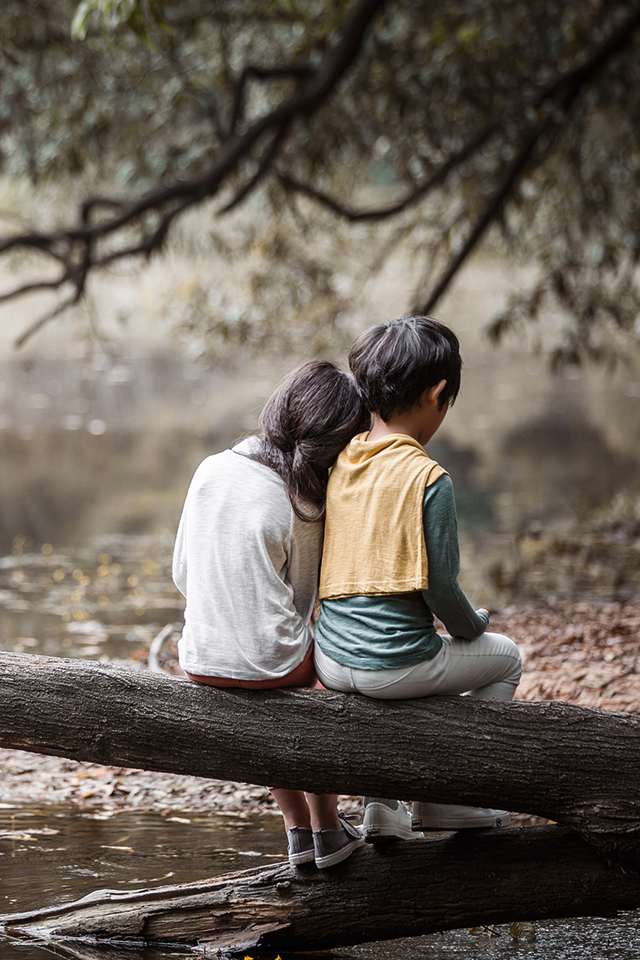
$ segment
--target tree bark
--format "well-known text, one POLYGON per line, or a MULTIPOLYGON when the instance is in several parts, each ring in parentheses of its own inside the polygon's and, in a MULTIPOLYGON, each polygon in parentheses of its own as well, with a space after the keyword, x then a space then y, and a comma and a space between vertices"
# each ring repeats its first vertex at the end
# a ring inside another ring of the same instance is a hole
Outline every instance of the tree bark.
MULTIPOLYGON (((607 911, 640 904, 640 798, 637 773, 640 761, 640 719, 566 704, 487 701, 461 697, 379 702, 360 696, 305 690, 260 691, 222 690, 178 679, 89 662, 14 654, 0 655, 0 745, 94 762, 326 792, 376 795, 501 807, 552 819, 578 831, 583 839, 560 827, 461 833, 439 839, 396 844, 388 851, 359 850, 343 865, 328 871, 293 871, 286 865, 180 887, 120 895, 72 909, 56 908, 47 912, 47 929, 111 937, 115 930, 154 941, 182 937, 223 943, 226 930, 235 946, 259 940, 277 949, 323 947, 432 931, 470 924, 607 911)), ((43 930, 44 918, 23 921, 43 930)))
POLYGON ((218 950, 318 950, 361 942, 412 936, 466 926, 554 917, 609 913, 640 904, 640 875, 607 866, 576 833, 558 825, 443 834, 435 837, 358 850, 344 863, 327 871, 283 865, 256 869, 194 883, 131 892, 99 891, 75 903, 0 919, 8 932, 43 938, 85 937, 104 941, 197 945, 211 958, 218 950))
POLYGON ((0 746, 107 764, 325 792, 377 795, 502 807, 551 819, 572 826, 603 851, 637 860, 640 843, 640 718, 561 703, 524 703, 458 697, 379 702, 359 695, 301 689, 264 691, 223 690, 182 680, 93 662, 4 653, 0 657, 0 746))

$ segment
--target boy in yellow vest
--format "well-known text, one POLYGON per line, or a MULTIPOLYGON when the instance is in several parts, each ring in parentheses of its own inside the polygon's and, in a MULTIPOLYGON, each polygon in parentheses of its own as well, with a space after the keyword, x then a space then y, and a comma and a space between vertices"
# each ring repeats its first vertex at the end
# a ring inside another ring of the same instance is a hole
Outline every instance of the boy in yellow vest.
MULTIPOLYGON (((459 391, 462 360, 456 335, 440 322, 418 315, 378 324, 363 333, 354 343, 348 360, 359 391, 374 419, 371 431, 357 435, 338 457, 329 481, 319 595, 323 606, 315 630, 315 658, 318 677, 327 688, 385 699, 462 694, 485 698, 512 699, 523 667, 516 645, 507 637, 487 631, 489 617, 486 609, 475 610, 458 584, 459 558, 456 510, 451 480, 445 470, 423 449, 437 431, 459 391), (435 629, 434 614, 443 622, 448 633, 440 636, 435 629)), ((508 825, 510 816, 504 811, 422 802, 413 804, 413 817, 402 802, 380 798, 365 798, 364 835, 370 842, 387 837, 409 838, 422 829, 458 829, 508 825)))

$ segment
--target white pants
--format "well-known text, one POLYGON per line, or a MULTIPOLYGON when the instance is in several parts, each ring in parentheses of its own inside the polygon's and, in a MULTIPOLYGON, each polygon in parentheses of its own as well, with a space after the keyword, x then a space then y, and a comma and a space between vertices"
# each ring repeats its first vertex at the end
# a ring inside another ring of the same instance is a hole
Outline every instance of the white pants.
POLYGON ((512 699, 519 682, 522 671, 521 657, 515 643, 506 636, 487 632, 475 640, 471 641, 444 635, 442 649, 434 658, 412 666, 390 669, 363 669, 344 666, 332 660, 315 644, 315 663, 317 675, 326 688, 342 692, 357 692, 376 699, 405 699, 429 696, 465 694, 479 698, 512 699))

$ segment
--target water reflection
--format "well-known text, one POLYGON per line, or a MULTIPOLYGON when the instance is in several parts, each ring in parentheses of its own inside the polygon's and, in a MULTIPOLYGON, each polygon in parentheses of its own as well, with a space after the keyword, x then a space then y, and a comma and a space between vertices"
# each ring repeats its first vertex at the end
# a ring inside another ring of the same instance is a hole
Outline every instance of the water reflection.
POLYGON ((113 886, 123 889, 187 882, 257 865, 273 863, 283 858, 282 826, 276 818, 268 817, 249 820, 211 814, 187 814, 163 816, 157 813, 104 811, 73 813, 64 805, 2 805, 0 812, 0 872, 4 878, 3 891, 0 895, 0 913, 19 912, 77 899, 95 890, 113 886), (39 881, 34 885, 34 872, 39 881))
MULTIPOLYGON (((272 864, 284 859, 281 821, 272 817, 259 817, 249 820, 211 814, 187 814, 163 816, 157 813, 108 811, 75 813, 68 807, 53 805, 19 805, 1 804, 0 810, 0 914, 11 914, 77 900, 93 891, 108 888, 129 890, 193 881, 255 866, 272 864)), ((70 947, 37 945, 0 937, 0 955, 3 959, 11 946, 17 960, 36 960, 50 953, 86 960, 99 956, 105 960, 120 960, 122 951, 77 945, 70 947)), ((166 951, 127 950, 126 960, 155 960, 166 955, 166 951)), ((179 954, 172 952, 171 956, 193 956, 182 948, 179 954)))
POLYGON ((117 542, 101 539, 69 552, 54 551, 47 543, 37 552, 27 552, 20 540, 15 541, 12 555, 0 558, 0 649, 54 656, 69 656, 110 662, 140 656, 144 659, 149 645, 160 628, 173 621, 179 630, 183 604, 171 581, 170 570, 172 539, 169 535, 152 537, 119 537, 117 542))

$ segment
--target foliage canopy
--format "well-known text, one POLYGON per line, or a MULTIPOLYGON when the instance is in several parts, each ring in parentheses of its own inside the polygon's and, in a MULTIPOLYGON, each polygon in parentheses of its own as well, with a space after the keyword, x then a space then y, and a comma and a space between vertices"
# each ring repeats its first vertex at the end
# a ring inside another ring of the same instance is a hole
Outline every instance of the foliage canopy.
POLYGON ((488 239, 519 262, 536 265, 530 282, 491 324, 496 339, 559 306, 569 316, 553 358, 576 363, 640 335, 637 265, 640 248, 640 57, 638 51, 640 8, 629 0, 435 0, 180 0, 5 0, 0 10, 0 161, 5 174, 40 180, 75 177, 87 195, 78 213, 49 229, 9 228, 0 251, 33 250, 43 262, 33 280, 3 294, 5 299, 36 288, 57 291, 60 300, 41 323, 82 297, 93 271, 154 253, 181 230, 177 222, 187 210, 209 203, 208 243, 230 259, 255 264, 247 303, 238 309, 216 290, 200 290, 190 306, 190 323, 212 339, 261 345, 297 325, 319 350, 339 328, 358 287, 336 280, 348 243, 363 278, 398 244, 420 264, 420 276, 404 307, 430 313, 477 245, 488 239))

